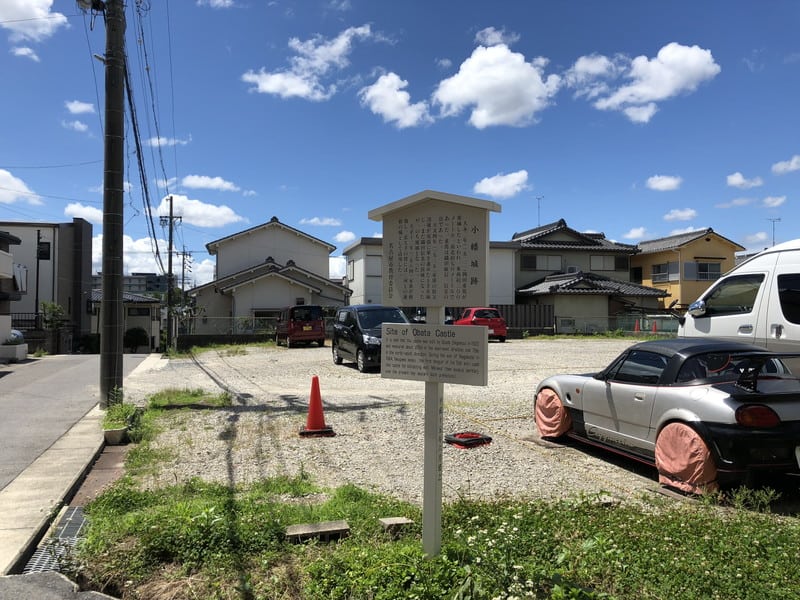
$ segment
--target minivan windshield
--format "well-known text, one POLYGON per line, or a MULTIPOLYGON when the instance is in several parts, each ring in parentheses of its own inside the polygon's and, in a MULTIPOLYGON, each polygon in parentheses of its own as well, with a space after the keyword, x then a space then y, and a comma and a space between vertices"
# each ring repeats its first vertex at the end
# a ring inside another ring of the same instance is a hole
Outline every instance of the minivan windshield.
POLYGON ((361 328, 365 330, 378 328, 383 322, 396 323, 404 323, 408 322, 400 308, 379 308, 371 309, 357 310, 357 317, 361 328))
POLYGON ((299 321, 309 321, 318 320, 323 318, 322 309, 318 306, 297 306, 292 309, 292 320, 299 321))

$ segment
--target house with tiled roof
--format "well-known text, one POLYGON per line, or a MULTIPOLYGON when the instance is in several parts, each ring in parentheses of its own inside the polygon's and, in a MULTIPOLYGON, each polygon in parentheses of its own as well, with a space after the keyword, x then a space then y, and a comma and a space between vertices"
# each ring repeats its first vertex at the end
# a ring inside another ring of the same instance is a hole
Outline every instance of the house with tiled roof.
POLYGON ((662 300, 662 305, 674 303, 676 308, 684 308, 699 297, 708 287, 722 275, 734 267, 736 253, 743 251, 744 247, 717 233, 711 227, 698 230, 641 242, 637 245, 639 252, 631 258, 631 280, 636 283, 661 289, 667 293, 662 300))
POLYGON ((215 280, 187 291, 194 300, 195 317, 192 333, 238 333, 255 329, 258 322, 268 323, 277 316, 284 307, 299 304, 316 304, 329 307, 341 306, 346 303, 350 293, 348 288, 329 279, 329 257, 335 246, 281 222, 277 217, 271 217, 270 221, 209 243, 206 247, 209 253, 217 258, 215 280))
MULTIPOLYGON (((547 315, 549 322, 540 328, 562 331, 601 331, 617 327, 616 315, 628 312, 640 314, 656 309, 665 291, 630 282, 630 259, 639 251, 636 246, 607 240, 603 233, 586 233, 570 228, 564 219, 514 234, 510 241, 489 241, 489 304, 501 308, 507 318, 517 319, 516 315, 547 315)), ((382 238, 370 237, 357 240, 343 251, 347 264, 347 283, 354 290, 353 301, 381 303, 382 238)), ((527 329, 528 323, 514 324, 527 329)))

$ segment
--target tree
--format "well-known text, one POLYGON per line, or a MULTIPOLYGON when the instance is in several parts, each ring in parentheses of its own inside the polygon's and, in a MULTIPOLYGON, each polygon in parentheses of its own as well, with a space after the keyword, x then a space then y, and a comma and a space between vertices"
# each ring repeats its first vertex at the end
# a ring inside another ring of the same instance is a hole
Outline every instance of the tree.
POLYGON ((130 348, 135 354, 140 346, 149 346, 150 340, 147 331, 141 327, 134 327, 125 331, 123 342, 125 348, 130 348))

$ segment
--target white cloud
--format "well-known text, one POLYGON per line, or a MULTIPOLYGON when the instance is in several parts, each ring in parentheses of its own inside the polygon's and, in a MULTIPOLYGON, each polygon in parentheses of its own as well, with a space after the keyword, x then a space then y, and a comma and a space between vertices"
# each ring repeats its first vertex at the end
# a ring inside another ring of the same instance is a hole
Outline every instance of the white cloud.
POLYGON ((745 236, 744 241, 745 245, 751 247, 761 245, 767 242, 770 238, 766 232, 757 232, 757 233, 745 236))
POLYGON ((493 27, 488 27, 476 32, 475 41, 479 44, 485 46, 492 46, 502 44, 509 46, 517 42, 520 36, 515 33, 506 33, 505 29, 498 30, 493 27))
POLYGON ((759 177, 747 180, 741 172, 736 172, 727 176, 727 186, 734 187, 741 189, 749 189, 763 185, 763 180, 759 177))
POLYGON ((373 113, 381 116, 385 122, 392 123, 399 129, 416 126, 432 122, 427 103, 423 101, 411 104, 410 95, 405 89, 409 83, 394 73, 389 73, 380 76, 373 85, 362 88, 358 93, 362 106, 367 106, 373 113))
POLYGON ((192 140, 191 135, 187 140, 182 140, 177 138, 157 137, 150 138, 145 141, 145 145, 152 147, 163 147, 184 146, 189 144, 192 140))
POLYGON ((440 59, 436 59, 435 64, 440 68, 444 70, 449 70, 452 66, 452 60, 447 58, 438 58, 440 59))
MULTIPOLYGON (((131 236, 123 235, 123 274, 129 274, 133 272, 154 273, 162 272, 160 267, 155 257, 154 244, 151 238, 147 237, 134 240, 131 236)), ((92 273, 102 272, 102 250, 103 234, 98 234, 92 237, 92 273)), ((160 255, 165 267, 167 259, 167 241, 163 239, 158 239, 157 243, 160 255)))
POLYGON ((575 89, 575 96, 591 99, 609 92, 609 84, 606 80, 616 78, 624 67, 605 56, 594 54, 580 57, 565 74, 565 84, 575 89))
POLYGON ((269 72, 263 67, 257 72, 250 70, 242 75, 242 81, 254 85, 250 90, 260 93, 277 95, 283 98, 297 97, 315 101, 328 100, 337 90, 335 82, 328 85, 323 84, 323 77, 333 70, 341 70, 349 65, 349 56, 352 51, 354 41, 374 37, 369 25, 347 28, 334 38, 328 39, 318 35, 309 40, 302 41, 297 38, 290 39, 288 46, 297 54, 290 59, 290 69, 281 71, 269 72))
POLYGON ((343 230, 335 235, 334 239, 337 243, 344 244, 351 242, 356 239, 356 235, 352 231, 343 230))
POLYGON ((54 0, 3 0, 0 4, 0 28, 10 31, 10 39, 12 43, 24 40, 30 40, 36 42, 44 40, 52 36, 62 27, 70 27, 67 18, 64 14, 50 11, 54 0))
POLYGON ((227 181, 220 177, 213 177, 198 175, 187 175, 181 181, 181 185, 191 189, 208 189, 220 191, 238 191, 241 189, 231 182, 227 181))
POLYGON ((72 218, 77 217, 82 218, 91 223, 99 225, 102 225, 103 221, 103 211, 95 207, 84 205, 80 203, 70 203, 65 207, 64 212, 65 216, 72 218))
POLYGON ((215 9, 224 8, 229 8, 234 6, 234 0, 197 0, 197 6, 208 6, 215 9))
POLYGON ((65 106, 71 114, 95 114, 95 108, 93 104, 75 100, 71 101, 65 101, 65 106))
POLYGON ((772 165, 772 172, 775 174, 782 175, 791 172, 795 171, 800 170, 800 155, 794 155, 790 160, 778 162, 772 165))
POLYGON ((658 110, 657 103, 679 95, 694 92, 701 84, 714 78, 721 70, 709 50, 694 46, 686 46, 673 42, 661 48, 655 58, 639 56, 631 60, 618 55, 613 59, 600 55, 592 55, 579 58, 566 75, 567 84, 577 89, 576 95, 594 99, 594 106, 601 110, 615 110, 623 112, 632 122, 647 123, 658 110), (610 83, 621 76, 629 82, 614 89, 610 83))
POLYGON ((176 185, 177 183, 177 178, 173 177, 165 180, 163 179, 156 179, 155 184, 160 188, 167 189, 176 185))
MULTIPOLYGON (((237 214, 230 208, 224 205, 214 205, 191 199, 183 195, 172 194, 173 215, 182 217, 184 223, 200 227, 220 227, 230 224, 245 221, 243 217, 237 214)), ((161 202, 156 210, 159 216, 169 216, 169 198, 165 197, 161 202)))
POLYGON ((638 227, 630 229, 627 233, 626 232, 623 236, 624 239, 636 240, 643 239, 648 235, 645 227, 638 227))
POLYGON ((509 198, 514 196, 525 190, 530 189, 528 183, 528 171, 523 169, 519 171, 507 174, 498 174, 492 177, 488 177, 481 180, 474 185, 473 190, 476 193, 483 194, 495 198, 509 198))
POLYGON ((646 188, 656 191, 673 191, 678 189, 682 183, 682 178, 678 176, 655 175, 648 178, 646 182, 646 188))
POLYGON ((676 235, 688 233, 701 230, 703 228, 692 227, 694 226, 689 226, 684 228, 674 229, 670 231, 670 235, 676 235))
POLYGON ((329 279, 340 279, 345 276, 346 270, 346 258, 342 256, 331 256, 329 259, 329 279))
POLYGON ((668 213, 664 215, 663 219, 666 221, 687 221, 696 218, 697 214, 696 210, 689 208, 683 209, 673 209, 668 213))
POLYGON ((341 226, 341 222, 339 219, 327 217, 314 217, 312 218, 304 218, 300 220, 300 225, 327 226, 332 226, 337 227, 341 226))
POLYGON ((39 196, 30 190, 24 182, 24 181, 14 176, 8 170, 0 169, 0 204, 10 204, 23 201, 33 205, 41 205, 43 204, 39 196))
POLYGON ((754 199, 750 198, 740 197, 742 198, 736 198, 729 202, 715 204, 715 208, 720 208, 724 209, 745 206, 752 203, 754 199))
POLYGON ((441 113, 443 117, 456 116, 466 109, 470 109, 469 123, 479 129, 497 125, 524 126, 536 121, 536 114, 550 105, 552 97, 556 94, 561 84, 561 78, 556 75, 543 76, 547 60, 539 57, 527 63, 523 54, 510 51, 506 45, 501 44, 489 47, 480 46, 474 50, 471 56, 462 63, 457 74, 440 82, 433 95, 433 101, 441 106, 441 113))
POLYGON ((76 132, 83 133, 88 131, 88 125, 78 120, 71 121, 62 121, 62 127, 76 132))
POLYGON ((763 205, 768 208, 775 208, 779 207, 784 204, 786 200, 786 196, 772 196, 763 198, 763 205))
POLYGON ((216 262, 209 259, 205 259, 201 261, 193 261, 192 266, 192 281, 191 286, 199 286, 214 280, 216 268, 216 262))
POLYGON ((28 47, 13 47, 10 51, 13 56, 28 58, 36 62, 40 62, 40 58, 32 48, 28 47))

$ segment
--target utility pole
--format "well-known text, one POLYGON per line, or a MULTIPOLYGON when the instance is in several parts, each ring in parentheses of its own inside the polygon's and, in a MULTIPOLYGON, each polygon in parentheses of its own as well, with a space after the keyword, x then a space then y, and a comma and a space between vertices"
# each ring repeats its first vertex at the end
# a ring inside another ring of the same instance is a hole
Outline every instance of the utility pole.
POLYGON ((166 344, 168 352, 173 346, 173 266, 172 260, 173 250, 173 238, 174 220, 181 220, 181 217, 173 217, 173 198, 171 194, 169 197, 169 216, 160 218, 161 226, 168 225, 168 272, 167 280, 168 284, 167 297, 167 337, 166 344))
POLYGON ((76 0, 80 9, 104 12, 106 29, 105 74, 105 110, 102 267, 102 289, 100 349, 100 408, 106 408, 110 402, 119 402, 123 383, 122 371, 123 351, 123 302, 122 285, 123 263, 123 210, 124 174, 125 28, 124 0, 76 0))
POLYGON ((544 196, 538 196, 536 197, 537 203, 537 226, 540 226, 541 224, 540 212, 541 208, 541 202, 544 198, 544 196))

